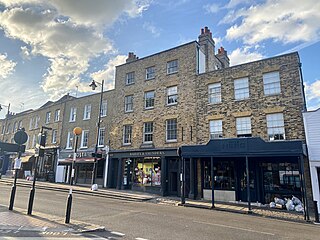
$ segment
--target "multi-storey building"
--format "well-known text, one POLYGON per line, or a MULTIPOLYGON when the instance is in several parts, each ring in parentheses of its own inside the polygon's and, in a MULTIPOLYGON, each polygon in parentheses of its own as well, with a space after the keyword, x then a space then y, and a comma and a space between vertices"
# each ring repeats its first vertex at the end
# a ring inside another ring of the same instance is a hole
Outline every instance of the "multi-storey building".
MULTIPOLYGON (((14 143, 13 137, 15 132, 20 128, 24 128, 28 136, 28 139, 26 144, 26 152, 22 156, 22 160, 25 172, 21 172, 21 176, 30 175, 34 161, 34 156, 37 145, 39 142, 39 134, 42 132, 46 134, 46 145, 45 156, 38 161, 38 176, 39 178, 48 180, 49 173, 54 172, 57 166, 58 152, 60 144, 65 107, 66 102, 73 98, 72 96, 66 95, 54 103, 50 101, 46 103, 38 109, 25 111, 17 114, 10 114, 6 119, 2 121, 1 132, 3 142, 7 142, 14 143)), ((6 166, 3 166, 3 174, 7 169, 11 170, 12 168, 13 160, 15 157, 14 153, 7 153, 3 155, 7 160, 6 166)), ((54 178, 49 180, 54 181, 54 178)))
POLYGON ((185 196, 209 199, 214 195, 217 200, 247 201, 250 194, 251 200, 267 203, 275 197, 287 197, 293 194, 305 198, 311 195, 308 167, 303 146, 305 137, 302 116, 305 104, 299 57, 297 53, 293 53, 231 67, 225 49, 221 47, 216 54, 214 41, 209 28, 201 29, 199 41, 195 41, 140 59, 131 52, 125 64, 116 67, 115 89, 103 93, 102 117, 101 128, 98 135, 97 124, 100 94, 68 99, 65 103, 60 138, 60 159, 56 177, 58 181, 69 181, 74 143, 73 128, 77 126, 83 129, 80 139, 76 163, 76 182, 81 183, 90 183, 93 163, 92 153, 98 140, 99 152, 103 153, 98 162, 97 175, 97 183, 111 188, 130 189, 154 192, 164 195, 181 195, 181 169, 184 169, 185 196))

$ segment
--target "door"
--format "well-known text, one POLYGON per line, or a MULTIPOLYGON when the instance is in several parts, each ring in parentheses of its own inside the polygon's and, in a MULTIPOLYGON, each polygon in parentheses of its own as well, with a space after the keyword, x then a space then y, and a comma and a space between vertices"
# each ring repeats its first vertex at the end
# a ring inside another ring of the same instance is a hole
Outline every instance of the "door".
POLYGON ((168 193, 169 195, 173 195, 177 196, 178 195, 179 187, 180 187, 179 180, 179 163, 178 159, 171 159, 169 160, 168 173, 168 193))
POLYGON ((112 188, 116 188, 117 186, 118 167, 118 161, 120 160, 112 158, 114 159, 110 159, 110 166, 108 170, 109 171, 108 176, 108 187, 112 188))
MULTIPOLYGON (((236 165, 239 166, 235 169, 237 169, 237 176, 238 180, 237 189, 237 199, 242 201, 247 202, 247 196, 248 198, 247 189, 247 181, 246 166, 246 162, 247 161, 240 159, 236 165)), ((257 195, 256 188, 257 190, 256 182, 255 165, 249 158, 249 178, 250 194, 250 198, 251 202, 256 201, 257 201, 257 195)))

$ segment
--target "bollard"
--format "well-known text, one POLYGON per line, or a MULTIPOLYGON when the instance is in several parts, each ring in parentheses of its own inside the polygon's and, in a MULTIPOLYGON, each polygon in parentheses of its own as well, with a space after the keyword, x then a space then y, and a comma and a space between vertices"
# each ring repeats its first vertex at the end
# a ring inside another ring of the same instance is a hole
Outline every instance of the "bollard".
POLYGON ((65 223, 70 223, 70 219, 72 204, 72 191, 70 188, 70 190, 67 201, 67 205, 66 214, 65 223))
POLYGON ((319 215, 317 201, 314 201, 314 205, 315 217, 315 222, 318 223, 319 223, 319 215))

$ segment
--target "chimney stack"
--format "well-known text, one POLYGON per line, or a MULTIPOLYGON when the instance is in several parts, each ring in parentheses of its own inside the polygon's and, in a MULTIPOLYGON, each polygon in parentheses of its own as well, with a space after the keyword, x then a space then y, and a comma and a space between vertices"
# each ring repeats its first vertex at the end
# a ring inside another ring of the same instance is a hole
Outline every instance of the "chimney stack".
POLYGON ((133 52, 129 52, 128 57, 126 60, 126 63, 132 62, 138 59, 139 59, 133 52))
POLYGON ((230 61, 227 54, 227 51, 221 46, 218 50, 218 54, 216 56, 221 62, 223 66, 223 68, 229 67, 230 63, 230 61))

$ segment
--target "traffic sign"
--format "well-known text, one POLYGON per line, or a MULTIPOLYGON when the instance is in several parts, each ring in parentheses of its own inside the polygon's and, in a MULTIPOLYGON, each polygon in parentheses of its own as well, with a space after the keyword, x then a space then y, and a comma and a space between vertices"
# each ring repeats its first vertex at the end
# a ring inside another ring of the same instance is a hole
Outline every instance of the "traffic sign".
POLYGON ((14 140, 17 144, 21 145, 27 142, 28 138, 28 136, 25 132, 24 129, 19 129, 14 135, 14 140))

